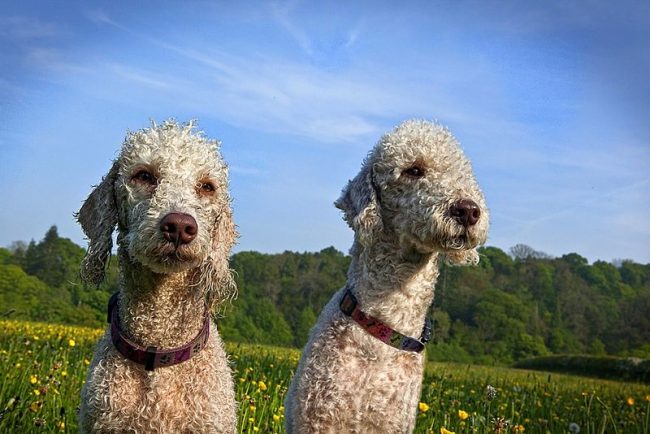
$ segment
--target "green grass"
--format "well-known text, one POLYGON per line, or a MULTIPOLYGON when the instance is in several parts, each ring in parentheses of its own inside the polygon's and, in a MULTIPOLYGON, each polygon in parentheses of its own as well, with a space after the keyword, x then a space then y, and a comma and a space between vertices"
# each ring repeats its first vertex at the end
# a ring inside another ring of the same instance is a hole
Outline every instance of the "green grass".
MULTIPOLYGON (((567 433, 572 422, 580 427, 580 433, 650 433, 650 387, 640 384, 590 379, 574 376, 533 372, 513 369, 454 364, 432 363, 427 366, 416 429, 418 433, 442 433, 441 428, 458 433, 498 433, 499 424, 509 422, 501 433, 567 433), (495 388, 496 394, 491 400, 486 394, 488 386, 495 388)), ((104 331, 84 328, 14 321, 0 321, 0 433, 63 432, 77 432, 76 409, 79 404, 79 394, 96 340, 104 331)), ((283 400, 291 375, 298 361, 299 350, 248 345, 228 344, 227 349, 232 357, 237 396, 240 403, 239 430, 243 433, 283 433, 283 400)))

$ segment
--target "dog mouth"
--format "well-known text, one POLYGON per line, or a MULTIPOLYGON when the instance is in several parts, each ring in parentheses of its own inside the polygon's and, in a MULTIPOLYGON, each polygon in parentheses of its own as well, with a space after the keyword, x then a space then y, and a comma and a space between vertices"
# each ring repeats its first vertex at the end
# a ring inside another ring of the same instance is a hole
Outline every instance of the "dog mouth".
POLYGON ((411 242, 417 246, 419 250, 426 251, 432 251, 449 252, 465 250, 469 250, 476 247, 484 242, 482 239, 481 234, 473 233, 474 231, 464 229, 447 232, 440 232, 434 231, 422 236, 409 236, 411 242))
POLYGON ((455 236, 444 239, 440 241, 440 245, 444 251, 450 251, 467 250, 475 247, 479 244, 477 240, 473 239, 467 234, 463 234, 461 235, 455 236))
POLYGON ((194 249, 187 245, 176 245, 173 243, 166 243, 166 245, 162 246, 154 257, 156 257, 163 262, 183 263, 192 262, 199 260, 197 253, 194 249))
POLYGON ((149 247, 146 251, 139 255, 140 261, 156 270, 176 272, 198 266, 203 261, 203 256, 197 246, 190 244, 176 246, 174 243, 163 241, 149 247))

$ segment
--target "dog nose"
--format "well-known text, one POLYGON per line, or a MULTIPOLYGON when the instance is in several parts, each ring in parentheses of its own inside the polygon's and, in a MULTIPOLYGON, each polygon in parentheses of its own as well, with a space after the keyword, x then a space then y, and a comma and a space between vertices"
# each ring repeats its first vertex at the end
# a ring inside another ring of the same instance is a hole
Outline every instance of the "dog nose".
POLYGON ((481 213, 479 206, 473 201, 469 199, 462 199, 452 204, 450 208, 450 215, 459 223, 466 227, 475 225, 479 220, 481 213))
POLYGON ((198 226, 195 219, 191 215, 180 213, 169 213, 161 220, 160 229, 165 239, 177 245, 190 243, 197 236, 198 226))

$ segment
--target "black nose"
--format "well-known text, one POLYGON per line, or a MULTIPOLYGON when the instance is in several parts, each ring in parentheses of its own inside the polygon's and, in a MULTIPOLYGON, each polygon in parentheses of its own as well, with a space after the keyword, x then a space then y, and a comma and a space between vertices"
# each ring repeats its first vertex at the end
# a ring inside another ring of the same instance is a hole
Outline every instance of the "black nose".
POLYGON ((195 219, 191 215, 180 213, 169 213, 160 221, 160 229, 165 239, 177 245, 190 243, 197 236, 198 226, 195 219))
POLYGON ((474 201, 467 199, 462 199, 452 204, 450 208, 450 216, 460 224, 466 227, 475 225, 479 220, 481 213, 479 206, 474 201))

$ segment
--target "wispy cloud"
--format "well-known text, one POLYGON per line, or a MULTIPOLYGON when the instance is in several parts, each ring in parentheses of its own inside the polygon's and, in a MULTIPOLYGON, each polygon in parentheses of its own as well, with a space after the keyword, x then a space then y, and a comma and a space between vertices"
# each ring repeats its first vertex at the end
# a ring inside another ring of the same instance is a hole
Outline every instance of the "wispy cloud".
POLYGON ((103 10, 97 9, 93 9, 91 10, 86 10, 85 13, 86 17, 91 21, 96 24, 102 24, 102 25, 106 24, 117 27, 124 28, 116 22, 110 17, 108 13, 103 10))
POLYGON ((288 1, 283 3, 277 2, 270 3, 271 15, 274 19, 294 40, 297 44, 307 55, 312 56, 314 53, 311 40, 306 32, 296 24, 294 22, 291 18, 291 13, 300 2, 298 1, 288 1))
MULTIPOLYGON (((72 74, 88 72, 89 68, 86 67, 67 60, 61 50, 56 48, 31 47, 25 51, 25 60, 37 67, 52 72, 68 74, 72 74)), ((48 81, 55 81, 54 77, 43 75, 42 78, 48 81)))
POLYGON ((14 16, 4 17, 0 16, 0 35, 12 39, 25 40, 49 38, 58 35, 61 31, 54 23, 44 22, 34 17, 14 16))
POLYGON ((171 85, 166 80, 151 72, 133 68, 124 65, 113 63, 108 65, 110 70, 118 76, 126 80, 156 88, 169 88, 171 85))
POLYGON ((344 46, 348 48, 352 47, 357 41, 365 25, 365 21, 361 19, 356 23, 356 25, 349 30, 346 36, 346 40, 344 46))

